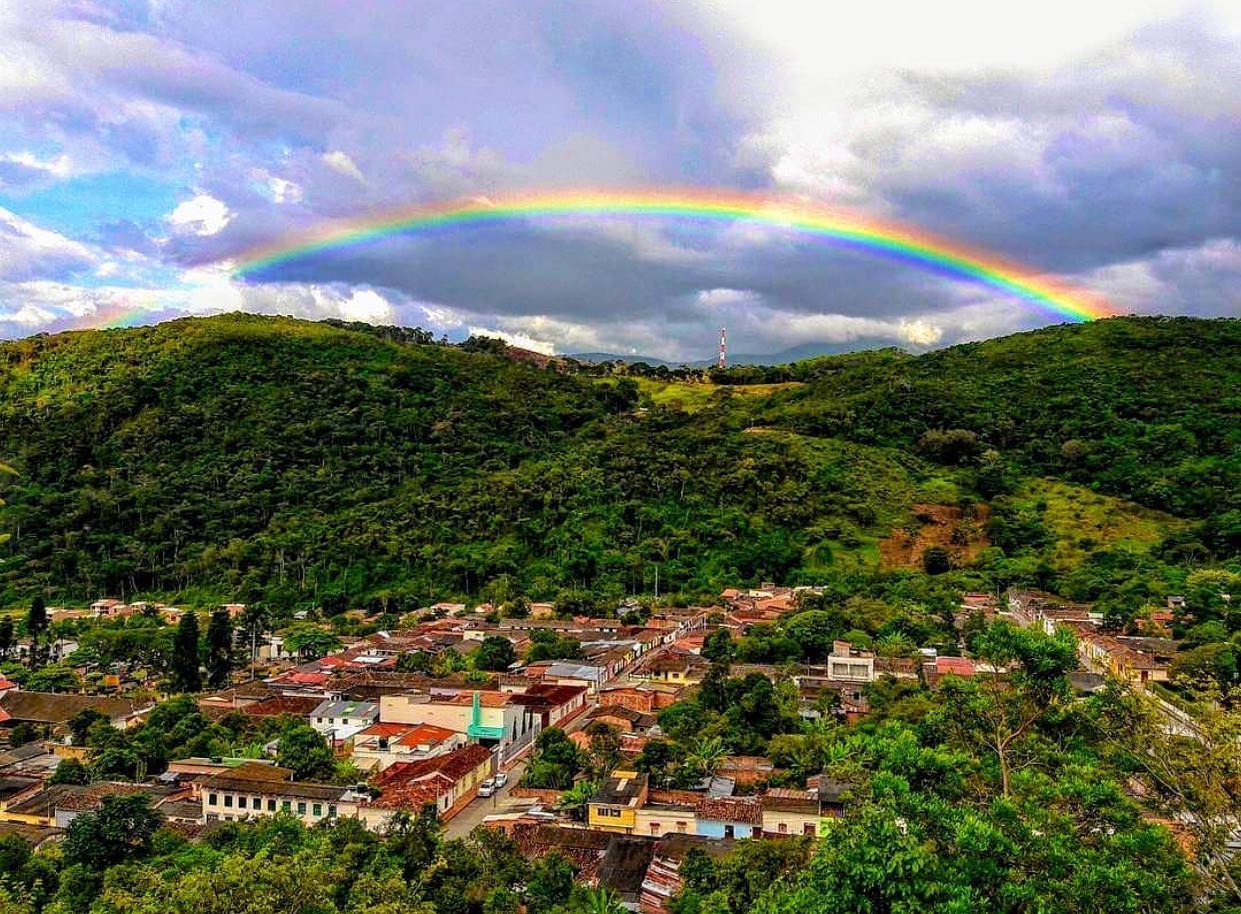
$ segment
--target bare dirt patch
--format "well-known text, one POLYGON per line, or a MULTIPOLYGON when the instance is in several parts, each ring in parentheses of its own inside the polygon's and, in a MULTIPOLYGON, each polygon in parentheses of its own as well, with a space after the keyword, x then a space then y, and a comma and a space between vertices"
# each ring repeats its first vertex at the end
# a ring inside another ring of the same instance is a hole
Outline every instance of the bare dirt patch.
POLYGON ((914 504, 913 519, 906 526, 894 529, 889 536, 878 543, 883 568, 922 568, 925 550, 935 547, 943 548, 955 567, 969 565, 989 543, 985 533, 989 512, 988 506, 980 504, 965 511, 955 506, 926 504, 914 504))

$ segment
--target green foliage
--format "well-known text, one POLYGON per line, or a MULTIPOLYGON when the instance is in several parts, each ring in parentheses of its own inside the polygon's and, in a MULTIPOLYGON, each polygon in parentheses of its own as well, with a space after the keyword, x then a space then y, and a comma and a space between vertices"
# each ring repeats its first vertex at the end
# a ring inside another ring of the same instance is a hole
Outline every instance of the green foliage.
POLYGON ((161 816, 152 809, 149 797, 140 794, 128 796, 104 796, 98 811, 83 813, 75 817, 68 827, 64 843, 64 855, 67 866, 80 865, 97 872, 110 866, 145 856, 150 852, 152 839, 161 822, 161 816))
MULTIPOLYGON (((1228 557, 1241 547, 1236 402, 1218 393, 1238 388, 1237 322, 1123 319, 1047 330, 910 357, 891 351, 834 357, 757 373, 804 382, 800 387, 748 389, 748 396, 709 396, 691 412, 670 401, 634 416, 634 385, 546 371, 509 359, 491 342, 462 349, 427 344, 419 333, 228 314, 126 331, 64 335, 4 344, 7 371, 0 375, 0 446, 23 472, 6 481, 7 514, 21 523, 0 587, 0 603, 45 592, 73 600, 109 591, 265 603, 281 618, 294 608, 408 610, 435 596, 557 598, 567 611, 600 612, 622 595, 652 591, 657 567, 662 592, 701 595, 744 580, 816 580, 878 565, 877 542, 909 519, 915 496, 929 481, 1001 500, 992 532, 1004 554, 986 564, 989 575, 1032 583, 1062 514, 1030 510, 1021 477, 1050 476, 1196 520, 1192 526, 1151 518, 1179 554, 1228 557)), ((1151 528, 1105 524, 1078 539, 1114 538, 1152 549, 1151 528)), ((1091 549, 1076 548, 1053 562, 1083 560, 1091 549)), ((722 385, 743 376, 735 372, 710 375, 722 385)))
POLYGON ((211 615, 206 637, 207 645, 206 657, 207 677, 209 687, 215 689, 222 688, 228 684, 233 662, 233 627, 227 609, 217 608, 211 615))
POLYGON ((487 671, 500 671, 507 670, 516 660, 516 653, 510 640, 500 636, 490 636, 484 639, 472 656, 475 669, 487 671))
POLYGON ((179 621, 173 644, 170 673, 171 686, 174 691, 195 692, 201 690, 202 686, 199 651, 199 626, 196 614, 192 612, 186 612, 179 621))
POLYGON ((331 780, 335 774, 336 766, 332 751, 322 736, 305 722, 291 719, 280 732, 277 759, 278 765, 291 769, 295 780, 331 780))
POLYGON ((536 740, 534 752, 521 781, 523 787, 567 790, 572 786, 574 777, 582 769, 582 760, 576 747, 559 727, 549 727, 541 732, 536 740))
POLYGON ((544 629, 536 629, 530 633, 532 643, 524 659, 527 663, 531 663, 543 660, 564 659, 576 659, 582 656, 581 645, 578 640, 569 636, 563 636, 556 632, 544 629))
POLYGON ((57 766, 50 780, 51 784, 72 784, 79 785, 89 783, 90 779, 90 773, 86 766, 79 759, 70 757, 62 760, 57 766))

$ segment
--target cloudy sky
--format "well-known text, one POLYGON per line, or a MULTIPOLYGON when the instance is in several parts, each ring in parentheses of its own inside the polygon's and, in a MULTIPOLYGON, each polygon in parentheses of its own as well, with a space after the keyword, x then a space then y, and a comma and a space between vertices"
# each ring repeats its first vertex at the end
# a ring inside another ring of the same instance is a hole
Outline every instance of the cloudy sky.
POLYGON ((410 204, 564 187, 719 187, 805 199, 913 224, 1098 291, 1124 312, 1241 315, 1241 4, 1128 0, 1124 3, 819 3, 766 0, 698 2, 257 0, 243 4, 195 0, 24 0, 0 4, 0 336, 235 310, 418 325, 458 338, 487 331, 542 350, 636 352, 673 359, 710 356, 718 326, 727 324, 733 350, 759 354, 811 342, 883 341, 916 347, 991 336, 1055 320, 994 291, 754 225, 710 226, 626 218, 537 220, 400 237, 291 262, 243 281, 232 277, 230 257, 324 222, 410 204))

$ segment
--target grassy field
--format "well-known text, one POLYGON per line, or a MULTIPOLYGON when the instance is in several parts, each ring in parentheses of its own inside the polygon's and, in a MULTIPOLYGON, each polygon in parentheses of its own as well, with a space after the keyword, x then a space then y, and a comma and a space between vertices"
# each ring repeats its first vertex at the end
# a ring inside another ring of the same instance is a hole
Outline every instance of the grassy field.
POLYGON ((1093 548, 1103 545, 1127 547, 1139 551, 1147 551, 1169 533, 1184 526, 1186 522, 1175 517, 1120 499, 1095 493, 1083 487, 1046 479, 1033 479, 1024 483, 1015 496, 1018 501, 1033 506, 1043 506, 1043 520, 1052 533, 1056 543, 1053 561, 1057 567, 1066 568, 1079 565, 1093 548))
POLYGON ((700 410, 731 396, 764 397, 779 391, 799 388, 803 386, 800 382, 724 386, 711 384, 636 378, 641 395, 648 397, 656 405, 692 412, 700 410))

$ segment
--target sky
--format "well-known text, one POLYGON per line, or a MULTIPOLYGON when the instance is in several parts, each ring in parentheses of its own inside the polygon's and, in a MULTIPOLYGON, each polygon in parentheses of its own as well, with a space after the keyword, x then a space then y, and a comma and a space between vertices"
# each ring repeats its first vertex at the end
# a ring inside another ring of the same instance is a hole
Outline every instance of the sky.
POLYGON ((748 222, 720 225, 623 217, 533 219, 400 236, 296 259, 242 278, 233 271, 244 252, 327 224, 399 207, 577 188, 624 189, 718 188, 836 207, 934 232, 1102 296, 1121 313, 1241 316, 1241 4, 1226 2, 867 3, 830 4, 776 0, 617 1, 259 0, 244 4, 178 0, 20 0, 0 7, 0 338, 237 310, 423 327, 456 340, 484 332, 548 353, 603 351, 678 360, 711 357, 722 325, 734 351, 765 354, 805 344, 935 346, 1005 334, 1063 320, 995 290, 748 222))

